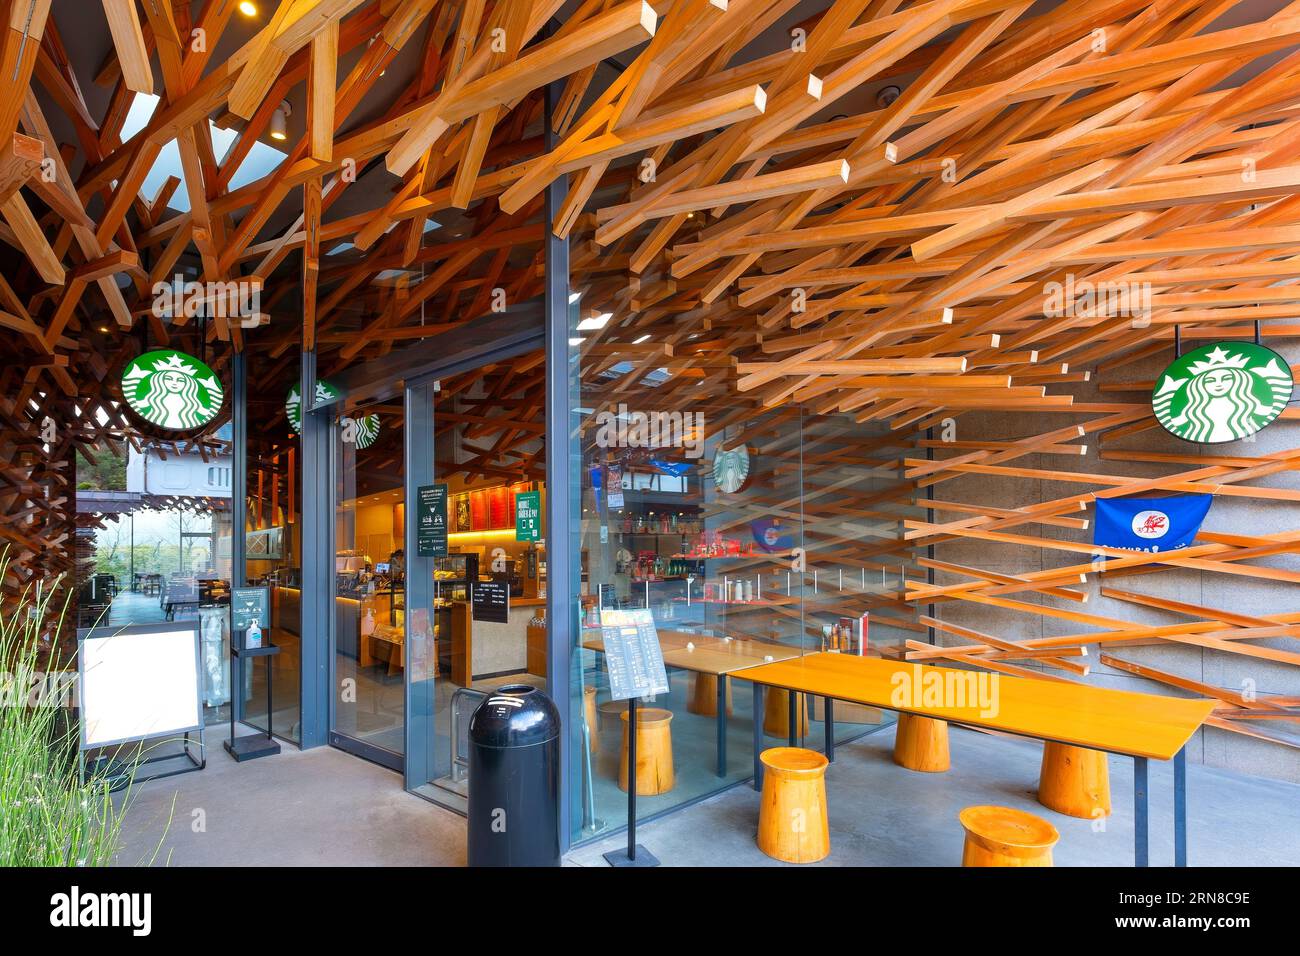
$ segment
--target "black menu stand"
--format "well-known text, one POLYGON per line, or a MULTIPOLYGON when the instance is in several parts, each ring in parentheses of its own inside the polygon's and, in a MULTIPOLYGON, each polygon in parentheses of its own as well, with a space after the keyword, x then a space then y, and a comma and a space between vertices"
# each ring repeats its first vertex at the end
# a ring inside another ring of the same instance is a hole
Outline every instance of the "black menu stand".
POLYGON ((660 861, 650 851, 636 842, 636 781, 637 697, 630 697, 628 701, 628 811, 627 848, 605 852, 603 856, 612 867, 655 867, 660 865, 660 861))

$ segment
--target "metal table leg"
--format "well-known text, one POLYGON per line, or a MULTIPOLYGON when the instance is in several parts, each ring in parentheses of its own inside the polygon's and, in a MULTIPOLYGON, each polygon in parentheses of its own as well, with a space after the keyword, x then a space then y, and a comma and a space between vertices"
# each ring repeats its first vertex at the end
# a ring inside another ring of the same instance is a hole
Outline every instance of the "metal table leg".
POLYGON ((824 702, 824 722, 825 744, 824 749, 828 762, 834 762, 834 756, 835 741, 834 732, 833 698, 825 697, 824 702))
POLYGON ((1186 785, 1186 751, 1184 746, 1175 756, 1173 761, 1174 779, 1174 823, 1175 845, 1175 867, 1187 867, 1186 785))
POLYGON ((753 786, 755 790, 761 790, 763 770, 760 757, 763 749, 763 698, 764 688, 762 684, 752 683, 753 717, 753 747, 754 779, 753 786))
POLYGON ((725 674, 719 674, 716 681, 717 685, 716 746, 717 770, 717 777, 725 777, 727 772, 727 719, 726 708, 727 690, 729 677, 725 674))
POLYGON ((788 735, 788 745, 791 747, 797 747, 799 743, 798 734, 799 725, 798 720, 798 713, 796 704, 799 695, 792 691, 788 691, 789 698, 788 709, 789 724, 788 735))
POLYGON ((1149 844, 1148 839, 1149 813, 1148 760, 1146 757, 1134 756, 1135 866, 1144 867, 1149 866, 1149 844))

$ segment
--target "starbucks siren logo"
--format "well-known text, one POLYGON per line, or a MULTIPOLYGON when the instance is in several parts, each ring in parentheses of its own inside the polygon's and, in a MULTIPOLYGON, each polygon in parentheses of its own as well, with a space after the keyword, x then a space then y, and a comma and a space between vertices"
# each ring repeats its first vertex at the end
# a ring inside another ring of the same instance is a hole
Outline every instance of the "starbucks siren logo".
POLYGON ((751 466, 748 448, 743 444, 734 449, 728 450, 719 449, 714 455, 712 473, 716 488, 723 493, 735 493, 743 487, 748 478, 751 466))
POLYGON ((211 421, 219 412, 223 404, 224 392, 219 380, 210 367, 192 356, 175 350, 156 350, 145 353, 128 363, 121 378, 122 393, 129 407, 142 418, 158 427, 173 430, 197 429, 211 421))
POLYGON ((1251 343, 1234 344, 1221 342, 1191 350, 1169 365, 1157 380, 1152 397, 1153 412, 1162 426, 1177 437, 1193 442, 1220 443, 1243 439, 1272 423, 1292 398, 1293 380, 1289 366, 1278 354, 1267 348, 1251 343))
MULTIPOLYGON (((355 422, 355 446, 359 449, 365 449, 374 443, 380 433, 380 420, 376 413, 355 420, 348 418, 341 419, 344 423, 355 422)), ((285 407, 288 420, 292 431, 296 434, 301 433, 301 397, 298 386, 294 384, 287 395, 285 407)), ((333 386, 326 382, 317 379, 315 400, 318 404, 338 399, 341 395, 333 386)))

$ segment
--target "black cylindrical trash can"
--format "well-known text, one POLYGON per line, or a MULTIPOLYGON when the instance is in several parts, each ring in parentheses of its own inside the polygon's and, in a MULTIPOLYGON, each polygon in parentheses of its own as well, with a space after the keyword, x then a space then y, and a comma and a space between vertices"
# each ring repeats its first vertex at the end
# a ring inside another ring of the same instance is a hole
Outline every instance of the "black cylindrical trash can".
POLYGON ((468 861, 470 866, 560 866, 558 802, 559 798, 560 716, 554 704, 544 692, 530 685, 516 684, 501 687, 479 705, 469 721, 468 861))

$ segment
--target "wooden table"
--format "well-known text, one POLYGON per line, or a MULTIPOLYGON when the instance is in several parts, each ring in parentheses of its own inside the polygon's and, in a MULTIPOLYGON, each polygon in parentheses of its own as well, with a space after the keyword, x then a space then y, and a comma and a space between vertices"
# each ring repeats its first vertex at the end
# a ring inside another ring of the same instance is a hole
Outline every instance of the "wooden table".
MULTIPOLYGON (((1175 866, 1186 866, 1186 743, 1214 709, 1214 701, 1201 698, 1174 698, 1074 684, 998 675, 996 713, 983 714, 979 706, 922 706, 910 700, 903 707, 895 691, 901 684, 939 675, 946 680, 967 680, 974 671, 823 652, 745 669, 735 676, 754 683, 754 788, 762 786, 763 687, 778 687, 826 698, 826 756, 833 760, 833 700, 842 700, 948 721, 955 724, 1077 746, 1131 757, 1134 761, 1135 865, 1148 866, 1148 760, 1174 760, 1175 866)), ((792 735, 798 724, 791 718, 792 735)))
MULTIPOLYGON (((727 759, 727 722, 726 705, 728 676, 742 670, 798 657, 799 650, 778 644, 753 640, 727 639, 672 630, 658 630, 657 634, 662 649, 665 666, 717 677, 717 700, 716 737, 717 775, 725 778, 727 759)), ((584 648, 603 653, 604 645, 599 629, 591 629, 591 636, 581 642, 584 648)))

